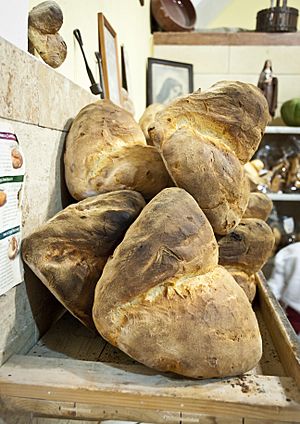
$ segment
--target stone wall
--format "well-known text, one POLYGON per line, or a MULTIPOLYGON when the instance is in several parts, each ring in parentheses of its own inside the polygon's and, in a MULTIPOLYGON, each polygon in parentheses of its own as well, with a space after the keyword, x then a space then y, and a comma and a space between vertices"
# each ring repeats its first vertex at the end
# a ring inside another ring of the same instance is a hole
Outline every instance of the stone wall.
MULTIPOLYGON (((23 236, 27 235, 69 203, 70 199, 64 182, 62 158, 66 133, 74 117, 83 106, 98 99, 34 57, 0 38, 0 123, 10 124, 16 133, 26 160, 26 176, 23 209, 23 236)), ((0 335, 0 364, 7 360, 13 353, 26 353, 62 311, 60 305, 36 277, 25 266, 25 281, 0 297, 1 328, 0 335)))

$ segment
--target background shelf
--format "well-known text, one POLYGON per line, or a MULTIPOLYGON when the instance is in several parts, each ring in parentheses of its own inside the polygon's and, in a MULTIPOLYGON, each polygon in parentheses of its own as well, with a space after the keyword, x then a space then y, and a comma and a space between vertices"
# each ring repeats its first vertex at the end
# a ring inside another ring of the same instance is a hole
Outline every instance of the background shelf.
POLYGON ((300 201, 300 194, 281 193, 267 193, 267 196, 274 201, 300 201))
POLYGON ((300 134, 300 127, 286 126, 267 126, 265 132, 265 134, 300 134))

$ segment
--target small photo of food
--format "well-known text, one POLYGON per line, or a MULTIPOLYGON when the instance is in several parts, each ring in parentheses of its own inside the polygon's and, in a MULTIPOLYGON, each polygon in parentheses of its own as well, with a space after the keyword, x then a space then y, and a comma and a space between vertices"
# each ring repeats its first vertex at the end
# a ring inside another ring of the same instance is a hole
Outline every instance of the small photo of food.
POLYGON ((12 165, 14 169, 17 169, 22 167, 23 163, 23 158, 20 152, 17 148, 13 148, 11 152, 12 165))
POLYGON ((5 192, 2 190, 0 190, 0 207, 4 206, 7 200, 7 196, 5 192))
POLYGON ((13 236, 10 240, 9 242, 8 251, 8 256, 10 260, 11 260, 15 259, 18 253, 19 247, 17 238, 13 236))

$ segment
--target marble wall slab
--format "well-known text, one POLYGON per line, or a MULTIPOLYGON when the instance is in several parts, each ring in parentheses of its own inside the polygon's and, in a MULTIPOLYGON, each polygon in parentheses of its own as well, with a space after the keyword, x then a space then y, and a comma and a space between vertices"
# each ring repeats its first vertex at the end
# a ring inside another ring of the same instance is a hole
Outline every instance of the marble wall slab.
MULTIPOLYGON (((63 154, 65 139, 70 124, 80 109, 98 98, 67 79, 32 55, 20 50, 5 40, 0 38, 0 122, 10 125, 16 133, 26 161, 26 175, 23 208, 23 236, 27 236, 71 201, 64 182, 63 154)), ((0 297, 1 330, 0 335, 0 365, 15 353, 26 353, 35 343, 62 311, 62 307, 51 294, 27 267, 25 267, 25 281, 12 289, 0 297)))

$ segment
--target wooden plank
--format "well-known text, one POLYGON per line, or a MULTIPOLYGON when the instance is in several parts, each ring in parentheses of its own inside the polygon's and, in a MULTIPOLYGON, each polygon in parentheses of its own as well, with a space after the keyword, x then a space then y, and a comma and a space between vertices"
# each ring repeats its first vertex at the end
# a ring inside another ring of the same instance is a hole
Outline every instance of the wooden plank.
POLYGON ((99 334, 93 332, 87 328, 71 315, 67 311, 60 320, 53 324, 50 329, 28 353, 29 356, 62 358, 71 358, 92 361, 97 361, 107 343, 99 334))
MULTIPOLYGON (((55 420, 44 419, 46 424, 48 420, 50 424, 66 424, 67 419, 87 419, 93 422, 100 420, 103 421, 112 420, 132 422, 140 422, 162 424, 242 424, 242 418, 232 417, 227 418, 219 417, 213 417, 201 414, 187 414, 187 413, 145 410, 123 407, 111 407, 106 405, 88 404, 83 404, 75 402, 60 402, 46 401, 38 399, 7 397, 3 397, 8 412, 29 414, 33 417, 55 417, 55 420)), ((37 424, 41 424, 40 419, 37 424)))
POLYGON ((258 280, 259 302, 259 306, 266 324, 271 335, 275 347, 277 351, 282 364, 288 376, 292 377, 295 381, 299 389, 300 387, 300 345, 295 333, 288 320, 284 312, 268 287, 266 282, 262 273, 259 273, 258 280))
POLYGON ((270 334, 263 319, 262 314, 257 305, 254 305, 254 309, 258 322, 263 343, 263 352, 262 357, 258 365, 260 372, 257 372, 257 374, 279 376, 287 376, 287 375, 281 363, 274 345, 270 334))
POLYGON ((214 416, 230 416, 300 422, 300 394, 292 378, 287 377, 246 375, 239 377, 214 380, 189 380, 171 375, 162 375, 155 371, 139 365, 122 365, 64 359, 31 357, 27 356, 14 356, 0 368, 0 394, 5 396, 87 404, 107 405, 108 407, 131 408, 145 410, 203 414, 214 416))
POLYGON ((157 32, 153 34, 153 41, 154 45, 284 45, 289 46, 296 45, 296 46, 300 45, 300 32, 290 33, 261 33, 248 31, 246 32, 228 33, 206 32, 157 32))
POLYGON ((117 348, 108 343, 107 344, 103 350, 99 359, 100 362, 104 362, 120 364, 138 364, 138 362, 133 359, 117 348))
MULTIPOLYGON (((274 421, 266 420, 260 421, 262 420, 255 420, 246 418, 243 420, 243 424, 283 424, 283 422, 281 421, 274 421)), ((284 423, 287 424, 295 424, 292 422, 288 422, 290 423, 284 423)))

